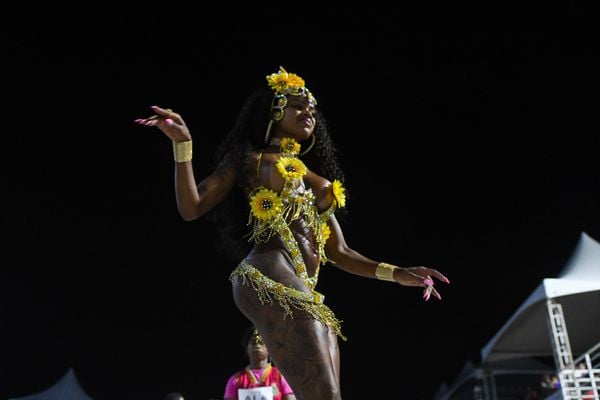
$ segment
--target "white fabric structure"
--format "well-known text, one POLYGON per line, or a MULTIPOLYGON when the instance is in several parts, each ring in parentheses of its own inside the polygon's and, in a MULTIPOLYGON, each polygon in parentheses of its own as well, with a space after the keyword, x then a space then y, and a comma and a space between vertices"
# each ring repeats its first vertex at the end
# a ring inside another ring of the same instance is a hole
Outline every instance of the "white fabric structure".
POLYGON ((94 400, 86 394, 83 390, 77 379, 73 370, 69 369, 67 372, 58 382, 48 389, 38 393, 21 397, 9 399, 10 400, 94 400))
POLYGON ((481 351, 481 364, 490 364, 500 360, 526 358, 536 356, 553 356, 553 347, 547 321, 546 299, 554 299, 562 306, 572 351, 574 357, 587 351, 600 341, 600 244, 582 232, 578 245, 558 279, 546 278, 542 282, 481 351))
MULTIPOLYGON (((574 251, 558 278, 545 278, 539 285, 493 337, 481 350, 481 364, 477 368, 469 360, 450 388, 443 384, 434 399, 448 399, 463 385, 473 379, 485 379, 485 376, 512 374, 540 374, 548 372, 548 366, 537 361, 537 357, 553 357, 554 349, 548 315, 547 300, 552 299, 561 305, 563 311, 573 359, 584 353, 600 342, 600 244, 583 232, 574 251)), ((554 373, 557 368, 550 367, 554 373)))

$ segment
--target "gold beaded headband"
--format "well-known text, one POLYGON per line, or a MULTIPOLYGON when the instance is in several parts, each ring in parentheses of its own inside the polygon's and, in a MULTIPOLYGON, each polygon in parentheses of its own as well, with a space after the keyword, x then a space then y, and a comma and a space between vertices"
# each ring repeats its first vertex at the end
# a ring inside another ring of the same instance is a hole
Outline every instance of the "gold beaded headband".
POLYGON ((273 120, 278 121, 282 119, 284 115, 284 110, 288 102, 287 95, 299 96, 307 96, 309 100, 316 105, 316 100, 310 91, 305 87, 305 83, 303 79, 297 75, 292 73, 288 73, 283 67, 280 67, 279 71, 266 77, 269 87, 275 92, 271 107, 272 117, 273 120))
POLYGON ((253 338, 256 344, 257 343, 261 345, 264 345, 264 343, 261 336, 260 335, 257 329, 254 329, 253 332, 253 338))

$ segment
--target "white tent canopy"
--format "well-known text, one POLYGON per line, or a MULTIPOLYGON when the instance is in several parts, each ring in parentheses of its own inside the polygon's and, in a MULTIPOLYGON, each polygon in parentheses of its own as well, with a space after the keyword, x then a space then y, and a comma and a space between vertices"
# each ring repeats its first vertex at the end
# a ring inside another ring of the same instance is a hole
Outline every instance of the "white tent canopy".
POLYGON ((600 244, 583 232, 574 251, 558 278, 545 278, 539 285, 493 337, 481 350, 481 364, 477 367, 469 360, 451 386, 443 384, 436 394, 435 399, 446 400, 472 379, 481 379, 486 372, 492 372, 494 376, 516 374, 540 374, 555 371, 554 367, 538 361, 537 356, 553 358, 554 350, 551 340, 551 331, 548 321, 546 300, 553 299, 561 305, 572 351, 574 358, 587 351, 600 342, 600 244))
POLYGON ((524 358, 536 356, 554 356, 547 319, 546 299, 555 299, 562 306, 572 351, 574 356, 585 352, 600 341, 600 244, 582 232, 578 245, 558 279, 544 279, 542 282, 481 351, 482 364, 490 365, 501 360, 524 358))
POLYGON ((28 395, 23 397, 13 398, 8 400, 93 400, 83 390, 77 379, 73 370, 69 369, 65 375, 54 385, 46 390, 32 395, 28 395))

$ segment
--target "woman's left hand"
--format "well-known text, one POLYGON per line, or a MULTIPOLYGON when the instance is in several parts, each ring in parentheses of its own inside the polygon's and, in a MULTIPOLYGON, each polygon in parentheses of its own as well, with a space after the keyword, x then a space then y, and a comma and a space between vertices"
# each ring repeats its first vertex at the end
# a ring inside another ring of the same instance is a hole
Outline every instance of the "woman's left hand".
POLYGON ((416 267, 399 268, 394 275, 395 282, 405 286, 415 286, 424 287, 423 297, 427 302, 432 294, 440 300, 441 300, 441 296, 434 286, 434 282, 432 278, 433 277, 449 284, 451 282, 441 273, 434 269, 422 266, 416 267))

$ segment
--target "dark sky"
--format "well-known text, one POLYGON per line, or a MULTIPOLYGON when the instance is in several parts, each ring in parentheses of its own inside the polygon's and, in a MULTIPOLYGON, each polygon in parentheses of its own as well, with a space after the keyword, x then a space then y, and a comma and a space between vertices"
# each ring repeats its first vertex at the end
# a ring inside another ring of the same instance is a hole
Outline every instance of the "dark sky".
POLYGON ((340 153, 350 199, 343 229, 350 246, 369 257, 403 266, 428 265, 448 275, 452 285, 439 284, 443 301, 423 302, 419 290, 352 276, 328 265, 322 272, 319 287, 343 324, 348 341, 341 344, 343 398, 364 399, 373 388, 384 397, 403 392, 405 399, 430 399, 442 381, 451 382, 467 359, 476 360, 480 349, 543 278, 558 275, 583 231, 600 240, 600 164, 597 120, 596 53, 586 29, 587 10, 578 2, 565 2, 554 14, 563 20, 558 29, 534 33, 408 33, 393 30, 393 17, 380 10, 341 10, 346 24, 335 30, 327 13, 307 25, 300 15, 281 20, 270 10, 259 20, 222 13, 171 17, 158 7, 126 13, 101 8, 75 9, 76 18, 45 18, 43 10, 34 18, 23 9, 0 39, 3 51, 4 143, 3 265, 0 271, 0 399, 36 392, 50 386, 71 366, 93 399, 161 399, 167 392, 180 391, 190 400, 221 397, 227 377, 246 364, 238 340, 248 323, 233 303, 228 275, 236 263, 219 254, 214 244, 215 228, 206 220, 185 223, 174 206, 172 146, 160 132, 135 126, 132 119, 147 115, 154 104, 173 108, 184 116, 194 136, 194 166, 198 178, 208 173, 215 147, 232 124, 245 96, 281 65, 302 76, 318 99, 340 153), (213 19, 220 23, 213 30, 204 25, 213 19))

